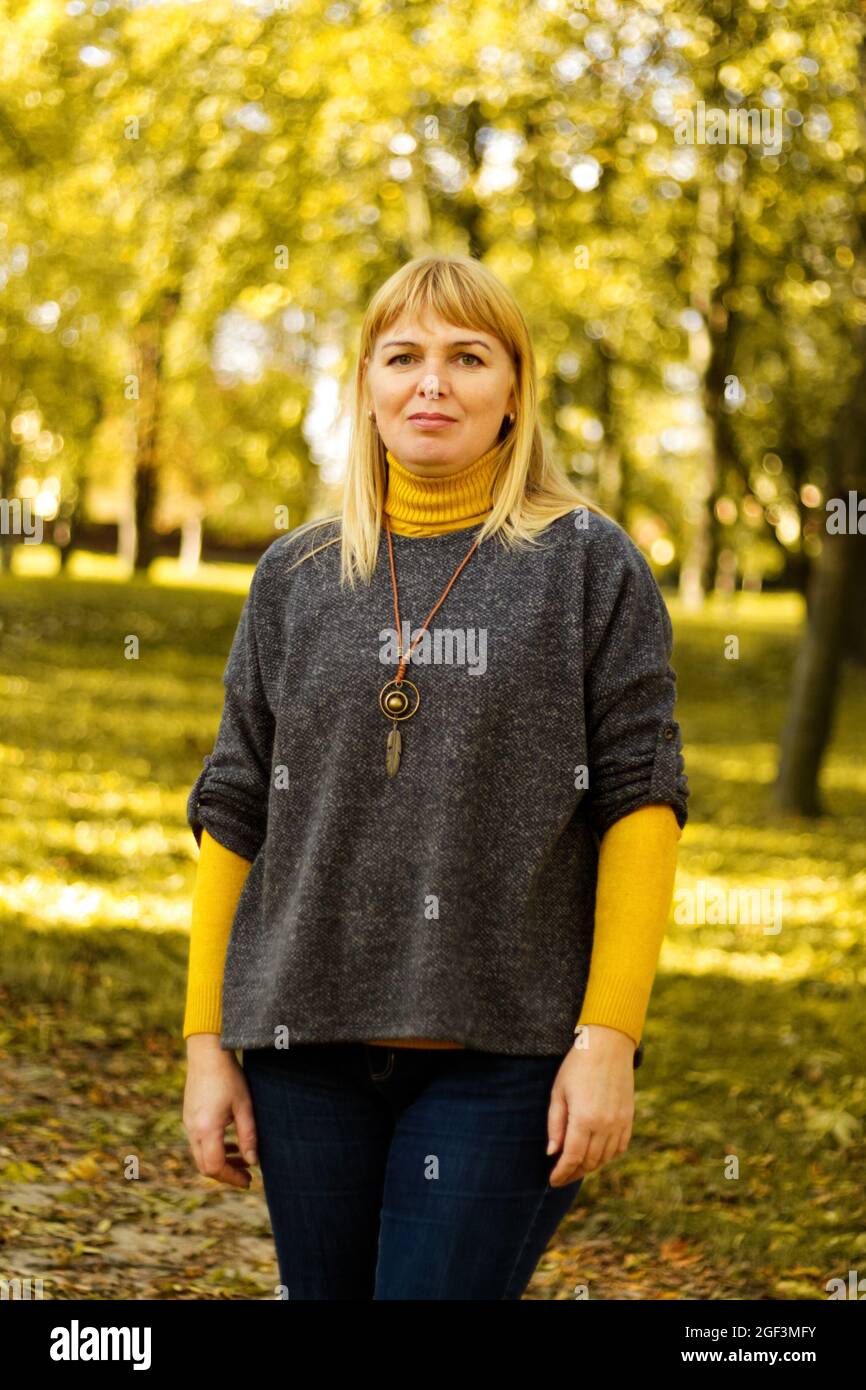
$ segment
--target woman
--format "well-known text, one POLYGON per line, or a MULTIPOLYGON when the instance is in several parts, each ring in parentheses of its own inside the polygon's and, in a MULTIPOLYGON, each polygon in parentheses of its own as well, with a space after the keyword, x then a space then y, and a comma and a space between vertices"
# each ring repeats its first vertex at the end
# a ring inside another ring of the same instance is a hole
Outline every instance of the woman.
POLYGON ((510 293, 479 262, 462 256, 428 256, 405 265, 376 293, 365 314, 356 376, 355 421, 341 513, 279 537, 259 560, 224 673, 225 699, 217 741, 189 797, 188 818, 202 851, 195 885, 186 1020, 189 1065, 183 1118, 200 1172, 244 1188, 259 1155, 285 1297, 305 1299, 518 1299, 586 1175, 626 1150, 631 1136, 640 1039, 671 898, 688 793, 677 722, 670 619, 650 568, 624 530, 578 493, 546 456, 537 418, 537 378, 527 323, 510 293), (223 1138, 233 1120, 239 1145, 223 1138))

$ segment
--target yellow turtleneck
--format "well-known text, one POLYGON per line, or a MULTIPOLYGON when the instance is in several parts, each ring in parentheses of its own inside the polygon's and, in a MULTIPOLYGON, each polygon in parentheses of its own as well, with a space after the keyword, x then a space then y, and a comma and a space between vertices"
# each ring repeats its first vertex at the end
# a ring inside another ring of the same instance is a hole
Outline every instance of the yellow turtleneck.
MULTIPOLYGON (((593 943, 589 977, 578 1023, 603 1025, 627 1034, 636 1045, 640 1041, 673 893, 681 829, 669 804, 645 805, 614 823, 602 838, 599 856, 593 943)), ((204 829, 193 896, 187 996, 183 1035, 221 1032, 224 961, 238 900, 252 863, 217 843, 204 829)), ((383 510, 392 532, 409 536, 433 535, 482 524, 492 506, 492 491, 499 445, 447 478, 421 478, 387 451, 387 487, 383 510)), ((460 1048, 464 1045, 444 1039, 367 1039, 372 1044, 393 1047, 460 1048)))
POLYGON ((436 534, 481 525, 492 508, 492 492, 499 446, 495 446, 474 462, 447 477, 422 478, 407 468, 388 450, 386 456, 388 467, 384 511, 392 530, 398 534, 413 536, 436 534))

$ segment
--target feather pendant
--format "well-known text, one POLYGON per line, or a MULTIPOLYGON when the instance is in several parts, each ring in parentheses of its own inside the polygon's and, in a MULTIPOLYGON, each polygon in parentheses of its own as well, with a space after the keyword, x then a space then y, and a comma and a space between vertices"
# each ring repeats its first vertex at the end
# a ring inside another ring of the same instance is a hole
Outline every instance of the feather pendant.
POLYGON ((388 736, 386 758, 386 769, 388 777, 393 777, 399 769, 401 750, 401 736, 399 728, 395 723, 388 736))

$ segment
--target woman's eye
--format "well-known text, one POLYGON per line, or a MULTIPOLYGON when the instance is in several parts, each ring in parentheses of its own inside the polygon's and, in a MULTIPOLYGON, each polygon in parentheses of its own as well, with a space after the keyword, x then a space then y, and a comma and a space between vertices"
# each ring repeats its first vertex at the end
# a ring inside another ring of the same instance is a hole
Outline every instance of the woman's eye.
MULTIPOLYGON (((400 363, 405 359, 411 359, 413 354, 407 353, 402 353, 395 356, 388 360, 388 365, 392 365, 395 363, 400 363)), ((482 361, 477 355, 470 352, 466 352, 459 355, 461 359, 469 358, 480 365, 484 365, 482 361)))

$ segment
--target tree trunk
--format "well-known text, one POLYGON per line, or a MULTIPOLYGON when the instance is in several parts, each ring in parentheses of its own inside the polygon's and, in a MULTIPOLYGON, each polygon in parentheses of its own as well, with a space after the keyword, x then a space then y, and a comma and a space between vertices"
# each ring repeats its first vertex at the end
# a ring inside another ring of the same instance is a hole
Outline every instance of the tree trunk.
POLYGON ((621 524, 625 524, 625 495, 623 462, 616 434, 616 411, 611 372, 614 348, 605 341, 599 343, 598 357, 601 379, 601 389, 599 409, 604 436, 598 452, 598 496, 600 504, 610 516, 621 524))
POLYGON ((154 530, 154 520, 158 497, 158 441, 160 418, 164 333, 176 311, 179 297, 174 291, 166 291, 161 297, 156 315, 142 319, 135 330, 135 346, 139 386, 138 423, 133 491, 133 511, 135 532, 133 569, 145 574, 156 553, 154 530))
POLYGON ((131 490, 125 501, 124 507, 118 519, 117 550, 118 557, 129 572, 133 571, 135 567, 136 547, 136 531, 134 505, 134 497, 131 490))
POLYGON ((782 455, 797 503, 800 525, 800 542, 798 551, 786 553, 786 577, 789 583, 805 597, 811 594, 811 560, 804 547, 804 529, 810 519, 810 512, 801 499, 801 488, 809 477, 809 458, 797 442, 791 441, 783 445, 782 455))
MULTIPOLYGON (((13 497, 20 446, 0 440, 0 497, 12 501, 13 497)), ((0 574, 11 573, 12 563, 13 535, 3 528, 0 532, 0 574)))
MULTIPOLYGON (((866 603, 862 600, 866 594, 866 536, 862 536, 853 560, 854 574, 846 646, 846 654, 859 665, 866 664, 866 603)), ((866 35, 862 35, 859 52, 860 94, 859 116, 861 144, 866 137, 866 107, 863 99, 866 94, 866 35)), ((861 253, 866 243, 866 215, 861 207, 858 226, 861 253)), ((859 473, 857 483, 862 492, 866 492, 866 460, 859 473)), ((857 385, 862 392, 866 383, 866 367, 859 373, 857 385)), ((860 353, 866 352, 866 333, 860 332, 860 353)))
MULTIPOLYGON (((54 528, 55 541, 59 549, 59 560, 61 573, 67 568, 70 558, 77 548, 77 527, 83 517, 89 459, 85 456, 80 462, 77 472, 77 484, 72 505, 60 514, 54 528)), ((93 390, 90 395, 93 406, 93 416, 88 435, 89 451, 93 452, 95 436, 106 414, 106 401, 104 395, 93 390)))
POLYGON ((54 526, 54 539, 59 551, 59 568, 61 573, 66 571, 71 557, 77 548, 77 528, 83 514, 84 494, 84 481, 82 477, 76 493, 75 500, 69 511, 61 514, 54 526))
POLYGON ((189 576, 195 575, 201 562, 202 540, 203 529, 201 515, 193 510, 189 510, 184 517, 181 529, 181 539, 179 555, 179 570, 182 575, 189 576))
POLYGON ((423 184, 413 179, 404 189, 406 209, 406 223, 405 238, 409 246, 412 259, 431 252, 431 217, 429 205, 423 184))
POLYGON ((133 568, 138 571, 146 572, 154 556, 153 527, 157 498, 156 454, 157 436, 158 386, 161 357, 158 325, 151 321, 139 323, 135 331, 135 344, 139 397, 138 404, 138 423, 133 484, 133 505, 132 514, 134 527, 133 568))
POLYGON ((811 606, 812 614, 802 639, 794 670, 790 705, 782 739, 780 764, 774 791, 774 802, 779 811, 812 817, 824 814, 818 787, 820 768, 830 739, 844 660, 845 613, 850 594, 853 575, 853 553, 857 538, 848 535, 826 536, 815 574, 811 606))
POLYGON ((720 524, 716 512, 717 503, 728 485, 729 474, 738 469, 738 447, 732 423, 733 415, 744 398, 744 390, 735 373, 737 320, 726 302, 727 295, 738 287, 741 267, 741 236, 738 208, 741 190, 738 180, 714 191, 717 202, 716 241, 720 248, 718 256, 718 280, 707 301, 699 305, 705 315, 710 346, 710 354, 704 380, 704 409, 710 425, 712 443, 705 474, 703 531, 697 550, 701 566, 700 587, 704 595, 712 592, 716 584, 721 546, 720 524))
MULTIPOLYGON (((830 738, 841 681, 843 663, 850 646, 849 626, 854 604, 862 607, 862 592, 855 589, 856 576, 863 573, 865 538, 856 531, 836 535, 824 528, 821 553, 813 567, 808 616, 794 670, 789 710, 783 733, 779 768, 773 794, 775 805, 783 812, 809 816, 823 815, 818 788, 819 771, 830 738)), ((847 499, 849 490, 862 488, 866 470, 866 358, 861 344, 860 357, 862 365, 835 429, 827 495, 847 499)))
POLYGON ((863 597, 866 593, 866 536, 863 536, 854 558, 854 572, 852 602, 850 621, 847 627, 848 643, 846 653, 857 665, 866 665, 866 605, 863 601, 863 597))
POLYGON ((465 142, 467 163, 470 173, 466 188, 458 194, 449 207, 449 215, 463 231, 467 239, 466 253, 472 258, 483 260, 489 248, 483 232, 483 207, 476 190, 475 183, 483 161, 479 158, 477 138, 485 123, 480 103, 476 100, 471 100, 465 110, 465 128, 462 135, 465 142))
MULTIPOLYGON (((795 667, 790 706, 783 737, 774 800, 779 810, 810 816, 821 814, 818 780, 823 755, 829 741, 845 656, 864 649, 863 580, 866 575, 866 536, 860 534, 855 516, 853 529, 837 536, 826 531, 826 511, 821 553, 813 567, 808 619, 795 667)), ((827 498, 848 498, 849 490, 859 494, 866 490, 866 330, 861 329, 853 344, 854 358, 860 365, 846 403, 839 415, 829 455, 827 498)), ((866 91, 866 37, 862 37, 859 48, 861 137, 866 134, 862 97, 866 91)), ((861 210, 858 220, 860 250, 866 243, 866 215, 861 210)))

